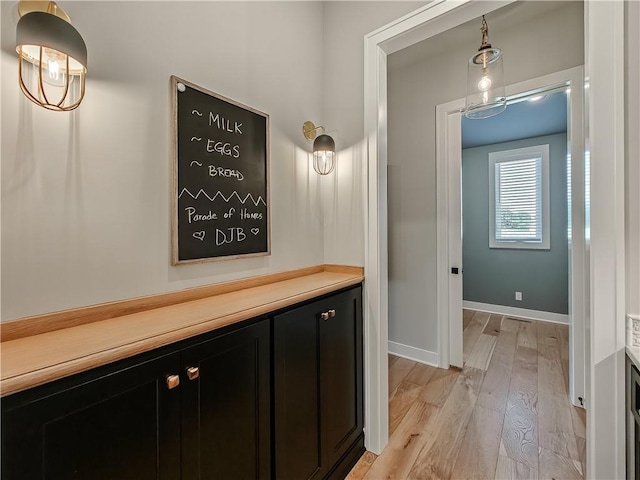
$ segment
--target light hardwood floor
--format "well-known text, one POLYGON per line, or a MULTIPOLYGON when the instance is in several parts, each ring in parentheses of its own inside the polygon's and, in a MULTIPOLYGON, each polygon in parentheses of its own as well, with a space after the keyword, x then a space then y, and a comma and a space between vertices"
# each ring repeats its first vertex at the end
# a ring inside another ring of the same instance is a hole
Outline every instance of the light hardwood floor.
POLYGON ((443 370, 394 356, 389 356, 389 443, 379 457, 367 451, 348 475, 347 480, 371 479, 583 479, 585 468, 585 410, 571 406, 568 394, 568 326, 522 320, 504 316, 464 310, 464 369, 443 370))

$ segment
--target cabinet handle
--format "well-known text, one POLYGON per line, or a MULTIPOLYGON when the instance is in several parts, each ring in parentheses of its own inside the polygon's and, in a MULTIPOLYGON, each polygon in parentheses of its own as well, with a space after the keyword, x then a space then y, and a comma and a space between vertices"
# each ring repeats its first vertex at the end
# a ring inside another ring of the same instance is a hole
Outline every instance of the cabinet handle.
POLYGON ((328 320, 330 316, 329 312, 322 312, 320 315, 321 319, 326 321, 327 320, 328 320))
POLYGON ((167 385, 168 389, 173 389, 179 386, 180 380, 180 379, 179 375, 168 375, 166 378, 167 385))
POLYGON ((199 368, 197 367, 190 367, 186 369, 188 379, 190 380, 194 380, 198 378, 199 376, 199 368))
POLYGON ((328 312, 330 317, 332 318, 336 316, 336 310, 334 309, 330 309, 328 312))

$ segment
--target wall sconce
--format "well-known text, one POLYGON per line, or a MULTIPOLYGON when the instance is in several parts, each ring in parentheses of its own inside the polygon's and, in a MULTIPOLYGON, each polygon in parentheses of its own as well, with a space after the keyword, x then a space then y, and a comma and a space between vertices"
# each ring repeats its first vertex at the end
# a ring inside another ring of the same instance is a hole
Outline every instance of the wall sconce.
POLYGON ((504 111, 507 105, 505 91, 503 67, 503 57, 501 49, 492 47, 488 40, 488 25, 483 15, 482 20, 482 43, 477 53, 470 57, 468 65, 466 104, 464 114, 467 118, 474 119, 488 118, 504 111))
POLYGON ((21 17, 17 24, 16 33, 16 51, 19 56, 19 84, 24 94, 33 102, 47 109, 57 111, 69 111, 78 107, 84 97, 87 60, 87 51, 85 43, 79 32, 72 26, 66 13, 52 1, 23 1, 18 4, 18 10, 21 17))
POLYGON ((314 158, 313 167, 316 172, 321 175, 326 175, 334 171, 336 158, 335 141, 331 136, 324 134, 324 127, 320 126, 316 127, 312 121, 306 121, 303 125, 303 134, 308 141, 314 140, 313 147, 313 156, 314 158), (321 128, 323 132, 320 136, 316 136, 316 131, 321 128))

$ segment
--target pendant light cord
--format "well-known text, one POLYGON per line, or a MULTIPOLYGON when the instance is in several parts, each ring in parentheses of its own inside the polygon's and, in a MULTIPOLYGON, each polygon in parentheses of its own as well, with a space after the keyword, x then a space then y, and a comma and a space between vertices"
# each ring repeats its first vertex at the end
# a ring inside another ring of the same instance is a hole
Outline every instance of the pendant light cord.
POLYGON ((482 19, 482 25, 481 29, 482 35, 482 43, 479 49, 478 50, 480 51, 489 48, 491 48, 491 45, 488 40, 488 25, 485 19, 485 17, 483 14, 482 19))

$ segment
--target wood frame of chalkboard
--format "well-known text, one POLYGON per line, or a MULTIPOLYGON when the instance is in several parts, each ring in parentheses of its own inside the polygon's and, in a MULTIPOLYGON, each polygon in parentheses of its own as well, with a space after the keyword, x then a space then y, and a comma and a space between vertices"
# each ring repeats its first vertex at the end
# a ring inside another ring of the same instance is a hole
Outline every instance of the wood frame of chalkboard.
POLYGON ((172 265, 206 262, 271 255, 271 243, 269 181, 270 143, 269 115, 265 113, 172 75, 171 77, 172 127, 172 179, 171 183, 172 219, 171 223, 172 253, 172 265))

